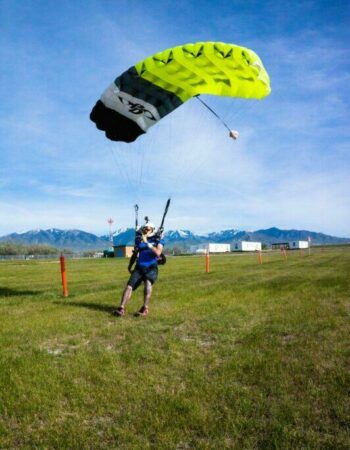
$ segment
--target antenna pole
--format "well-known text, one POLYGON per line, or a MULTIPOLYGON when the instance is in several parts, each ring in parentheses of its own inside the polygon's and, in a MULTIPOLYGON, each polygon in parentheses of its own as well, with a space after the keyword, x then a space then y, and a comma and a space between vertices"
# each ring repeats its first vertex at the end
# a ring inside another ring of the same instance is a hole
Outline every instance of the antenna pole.
POLYGON ((112 225, 114 222, 112 218, 109 218, 107 221, 107 222, 109 225, 109 240, 111 245, 113 245, 113 238, 112 225))

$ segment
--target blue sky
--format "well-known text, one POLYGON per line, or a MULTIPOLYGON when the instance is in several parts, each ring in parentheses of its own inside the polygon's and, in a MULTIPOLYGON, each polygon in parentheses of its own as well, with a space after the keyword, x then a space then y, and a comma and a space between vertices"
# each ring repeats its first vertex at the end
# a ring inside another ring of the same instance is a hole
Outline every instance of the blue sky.
POLYGON ((173 202, 169 215, 168 228, 184 228, 202 232, 233 228, 253 230, 272 226, 314 230, 340 236, 350 236, 350 129, 349 125, 350 81, 350 4, 347 0, 313 1, 150 1, 133 0, 35 1, 0 0, 1 105, 0 110, 0 235, 37 228, 76 228, 100 234, 108 232, 107 217, 113 217, 116 229, 133 225, 133 204, 139 201, 141 214, 147 214, 157 223, 167 196, 171 194, 173 202), (272 94, 261 102, 205 97, 206 101, 220 113, 232 128, 241 132, 236 143, 227 137, 227 131, 195 100, 189 102, 164 119, 132 146, 108 142, 89 120, 90 110, 105 88, 116 76, 148 55, 179 44, 208 40, 229 42, 251 48, 259 54, 271 78, 272 94))

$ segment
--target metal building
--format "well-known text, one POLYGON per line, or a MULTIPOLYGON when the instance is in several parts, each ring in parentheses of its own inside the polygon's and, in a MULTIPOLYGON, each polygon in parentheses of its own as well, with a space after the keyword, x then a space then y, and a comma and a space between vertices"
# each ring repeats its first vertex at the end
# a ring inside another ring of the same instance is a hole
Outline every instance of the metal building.
POLYGON ((235 241, 233 250, 236 251, 260 251, 262 250, 262 246, 261 242, 241 241, 240 242, 236 242, 235 241))
POLYGON ((232 250, 230 244, 214 243, 210 243, 208 244, 198 245, 194 245, 190 247, 190 251, 191 253, 204 254, 208 252, 211 253, 228 253, 232 250))
POLYGON ((289 249, 305 249, 309 248, 309 242, 307 241, 292 241, 290 242, 289 243, 289 249))

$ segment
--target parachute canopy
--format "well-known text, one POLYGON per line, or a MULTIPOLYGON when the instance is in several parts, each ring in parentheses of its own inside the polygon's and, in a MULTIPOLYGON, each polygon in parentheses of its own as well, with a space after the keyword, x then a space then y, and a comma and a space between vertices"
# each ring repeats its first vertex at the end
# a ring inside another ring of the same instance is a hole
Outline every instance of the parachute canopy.
POLYGON ((202 94, 206 94, 253 99, 261 99, 269 94, 271 90, 269 77, 260 59, 256 53, 249 49, 231 44, 219 42, 200 42, 175 47, 153 55, 138 63, 119 76, 103 93, 91 112, 90 118, 96 125, 98 129, 103 130, 108 138, 114 141, 132 142, 162 118, 191 98, 202 94))

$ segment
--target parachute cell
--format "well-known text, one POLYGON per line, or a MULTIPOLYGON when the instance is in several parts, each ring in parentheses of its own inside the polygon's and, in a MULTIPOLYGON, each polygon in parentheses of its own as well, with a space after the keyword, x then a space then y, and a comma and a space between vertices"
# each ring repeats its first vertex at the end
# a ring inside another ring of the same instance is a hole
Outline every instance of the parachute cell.
POLYGON ((132 142, 161 119, 192 97, 202 94, 209 94, 221 96, 260 99, 268 95, 271 91, 269 77, 259 57, 252 50, 231 44, 216 42, 200 42, 195 44, 188 44, 172 48, 156 54, 138 63, 119 76, 103 93, 91 112, 90 118, 100 130, 103 130, 108 138, 114 141, 132 142))

